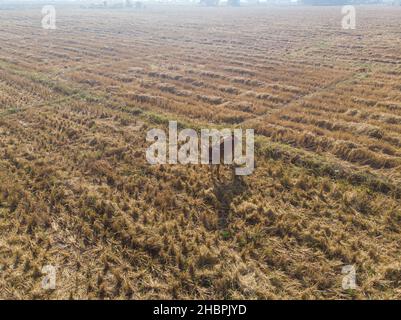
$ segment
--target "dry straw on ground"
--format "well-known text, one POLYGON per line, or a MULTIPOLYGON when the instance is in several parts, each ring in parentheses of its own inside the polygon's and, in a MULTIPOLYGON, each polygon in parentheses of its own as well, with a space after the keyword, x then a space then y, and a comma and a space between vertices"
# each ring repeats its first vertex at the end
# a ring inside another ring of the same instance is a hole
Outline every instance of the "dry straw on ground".
POLYGON ((108 298, 112 299, 179 298, 298 298, 400 298, 401 151, 400 8, 359 7, 357 31, 342 31, 340 10, 329 8, 243 8, 149 9, 140 11, 74 10, 66 9, 57 11, 57 31, 39 29, 40 11, 0 11, 0 298, 108 298), (227 181, 213 187, 206 166, 149 166, 145 159, 145 133, 149 128, 164 127, 169 119, 179 121, 180 125, 197 128, 214 126, 254 128, 257 134, 257 167, 252 175, 234 185, 227 181), (347 264, 356 265, 358 290, 344 291, 341 287, 341 267, 347 264), (44 291, 41 287, 41 267, 49 263, 57 267, 57 290, 44 291))

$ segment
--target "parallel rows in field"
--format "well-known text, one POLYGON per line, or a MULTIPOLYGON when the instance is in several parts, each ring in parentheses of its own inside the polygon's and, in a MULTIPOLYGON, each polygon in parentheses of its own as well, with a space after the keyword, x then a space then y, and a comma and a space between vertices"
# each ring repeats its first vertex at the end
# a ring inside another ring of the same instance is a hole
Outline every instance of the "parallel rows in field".
POLYGON ((358 30, 350 33, 339 29, 341 16, 330 8, 288 9, 198 9, 178 12, 161 9, 141 12, 89 10, 58 11, 58 29, 53 32, 40 30, 40 15, 36 12, 9 12, 0 22, 0 202, 0 253, 2 297, 109 298, 341 298, 398 297, 401 268, 399 264, 400 220, 399 198, 401 126, 399 48, 399 10, 381 9, 386 18, 385 28, 373 9, 362 8, 358 30), (203 126, 230 126, 254 128, 257 134, 256 170, 237 185, 228 181, 228 169, 223 170, 224 182, 213 187, 206 166, 148 166, 144 156, 146 131, 156 126, 166 129, 166 119, 179 120, 188 125, 203 126), (40 267, 49 263, 57 265, 61 273, 58 278, 59 288, 54 292, 43 292, 40 287, 40 267), (358 271, 358 292, 344 292, 341 288, 341 266, 355 263, 358 271))

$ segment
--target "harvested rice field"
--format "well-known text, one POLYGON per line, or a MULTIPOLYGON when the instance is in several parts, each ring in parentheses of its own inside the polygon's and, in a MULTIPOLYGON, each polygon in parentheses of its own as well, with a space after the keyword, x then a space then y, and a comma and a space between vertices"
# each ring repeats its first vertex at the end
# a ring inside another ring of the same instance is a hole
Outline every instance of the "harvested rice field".
POLYGON ((41 28, 41 9, 0 9, 0 299, 401 299, 401 7, 358 6, 356 30, 341 29, 341 7, 230 7, 151 6, 141 9, 86 9, 57 5, 57 30, 41 28), (234 183, 224 167, 221 182, 212 182, 208 165, 150 165, 145 156, 147 146, 146 132, 153 128, 167 129, 169 120, 177 121, 180 128, 232 128, 255 129, 255 170, 234 183), (56 266, 57 286, 52 290, 42 289, 43 269, 47 265, 56 266), (342 267, 355 266, 357 288, 344 290, 342 267))

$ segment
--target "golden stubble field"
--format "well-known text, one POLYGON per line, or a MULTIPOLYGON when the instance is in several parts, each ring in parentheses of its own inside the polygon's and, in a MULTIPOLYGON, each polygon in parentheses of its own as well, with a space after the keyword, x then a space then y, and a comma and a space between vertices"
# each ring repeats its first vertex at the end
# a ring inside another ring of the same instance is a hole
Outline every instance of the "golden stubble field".
POLYGON ((57 7, 57 30, 42 30, 40 10, 0 10, 0 299, 75 299, 231 298, 240 299, 333 299, 400 298, 401 188, 401 8, 381 7, 357 7, 357 30, 342 30, 340 7, 270 8, 149 8, 142 10, 88 10, 57 7), (177 120, 182 128, 254 128, 256 135, 256 170, 236 185, 226 180, 213 186, 207 166, 150 166, 145 160, 146 132, 153 127, 166 128, 168 120, 177 120), (57 285, 55 290, 42 290, 42 267, 50 264, 57 267, 57 285), (354 290, 342 290, 343 265, 355 265, 358 287, 354 290))

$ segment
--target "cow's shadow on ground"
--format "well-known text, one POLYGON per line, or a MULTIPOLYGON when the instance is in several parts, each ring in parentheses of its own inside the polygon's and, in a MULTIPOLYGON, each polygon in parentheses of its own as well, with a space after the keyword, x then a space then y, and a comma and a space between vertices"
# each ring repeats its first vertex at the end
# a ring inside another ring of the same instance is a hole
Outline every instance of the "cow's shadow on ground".
POLYGON ((217 210, 219 221, 219 228, 225 229, 229 222, 229 213, 232 200, 236 197, 244 193, 248 188, 246 183, 242 176, 236 176, 236 179, 231 179, 216 181, 214 183, 213 193, 218 201, 217 210))

